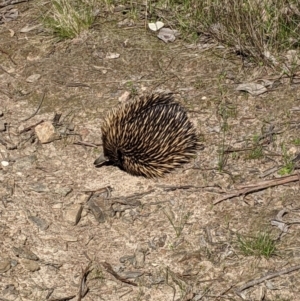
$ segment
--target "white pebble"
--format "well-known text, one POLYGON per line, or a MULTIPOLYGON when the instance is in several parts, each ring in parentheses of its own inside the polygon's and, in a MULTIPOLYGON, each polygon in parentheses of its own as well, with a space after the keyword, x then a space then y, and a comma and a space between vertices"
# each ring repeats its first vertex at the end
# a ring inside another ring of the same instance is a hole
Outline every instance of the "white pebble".
POLYGON ((7 161, 1 161, 1 165, 5 167, 9 165, 9 162, 7 161))

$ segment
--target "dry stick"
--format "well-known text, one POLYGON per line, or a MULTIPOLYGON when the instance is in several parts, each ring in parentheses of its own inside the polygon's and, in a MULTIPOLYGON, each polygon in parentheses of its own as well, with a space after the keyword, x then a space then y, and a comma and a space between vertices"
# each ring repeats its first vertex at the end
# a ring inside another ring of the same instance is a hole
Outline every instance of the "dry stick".
POLYGON ((88 84, 77 82, 69 82, 71 83, 67 83, 66 86, 67 87, 87 87, 91 88, 88 84))
POLYGON ((38 107, 34 113, 27 118, 26 117, 23 121, 22 119, 23 122, 28 120, 35 116, 38 112, 41 107, 42 104, 44 100, 45 94, 45 93, 44 91, 40 102, 38 106, 38 107))
MULTIPOLYGON (((0 47, 0 52, 1 52, 7 55, 11 61, 14 65, 18 65, 17 64, 12 58, 10 54, 1 48, 0 47)), ((0 6, 1 8, 1 3, 0 6)), ((2 69, 5 71, 3 68, 2 69)))
POLYGON ((115 272, 110 264, 106 262, 102 262, 102 264, 106 271, 113 275, 115 278, 122 282, 135 286, 137 286, 137 284, 120 276, 115 272))
POLYGON ((47 301, 67 301, 72 299, 76 297, 76 295, 73 295, 69 296, 60 298, 50 299, 47 301))
POLYGON ((103 144, 96 144, 88 142, 83 141, 79 141, 79 140, 73 143, 73 144, 86 146, 93 147, 97 148, 99 146, 103 144))
POLYGON ((243 285, 235 291, 238 293, 240 293, 244 290, 250 287, 258 284, 270 279, 292 272, 300 269, 300 265, 295 265, 297 266, 287 268, 277 272, 275 272, 260 278, 252 280, 243 285))
POLYGON ((87 294, 88 290, 87 286, 86 285, 86 279, 88 275, 91 272, 90 265, 91 267, 91 263, 89 263, 87 267, 82 271, 82 276, 81 278, 79 292, 77 301, 81 301, 83 297, 87 294))
POLYGON ((216 296, 215 300, 220 299, 220 297, 221 297, 231 290, 233 286, 231 284, 231 286, 222 292, 217 296, 216 296))
POLYGON ((1 4, 0 2, 0 7, 4 7, 10 5, 18 4, 23 2, 27 2, 31 0, 3 0, 1 4))
POLYGON ((207 188, 205 187, 189 185, 176 186, 160 185, 156 186, 160 188, 161 188, 165 191, 174 191, 178 189, 186 190, 187 189, 192 189, 192 188, 196 189, 207 188))
POLYGON ((297 181, 300 181, 300 174, 295 174, 297 175, 292 175, 284 177, 271 180, 267 180, 256 184, 250 184, 246 185, 239 189, 231 193, 226 194, 213 202, 213 206, 225 200, 242 195, 245 195, 249 193, 254 192, 265 189, 271 187, 285 184, 297 181))
POLYGON ((42 120, 40 121, 35 124, 28 127, 27 127, 19 132, 19 134, 21 134, 30 130, 33 128, 34 128, 38 125, 44 122, 44 120, 42 120))

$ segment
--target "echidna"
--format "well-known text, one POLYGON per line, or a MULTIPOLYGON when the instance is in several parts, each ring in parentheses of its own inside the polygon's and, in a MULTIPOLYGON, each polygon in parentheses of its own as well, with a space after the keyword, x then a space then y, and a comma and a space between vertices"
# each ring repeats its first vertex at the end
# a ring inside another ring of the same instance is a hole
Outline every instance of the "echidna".
MULTIPOLYGON (((175 101, 172 94, 155 94, 148 96, 143 96, 136 100, 130 102, 109 113, 101 126, 102 134, 104 157, 111 163, 118 166, 130 174, 138 176, 143 176, 148 178, 159 177, 186 162, 193 156, 194 156, 199 145, 195 129, 192 124, 188 119, 186 112, 182 106, 175 101)), ((103 163, 103 157, 101 155, 94 163, 97 167, 103 163)))

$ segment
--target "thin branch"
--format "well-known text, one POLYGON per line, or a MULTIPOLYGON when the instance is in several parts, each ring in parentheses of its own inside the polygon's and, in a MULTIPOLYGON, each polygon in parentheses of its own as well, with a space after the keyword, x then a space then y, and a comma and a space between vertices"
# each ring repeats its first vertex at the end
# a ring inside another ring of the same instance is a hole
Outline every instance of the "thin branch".
POLYGON ((28 120, 35 116, 37 114, 41 107, 44 100, 45 94, 45 93, 44 91, 40 102, 38 106, 38 107, 34 113, 27 118, 26 118, 22 120, 23 122, 28 120))
POLYGON ((103 144, 96 144, 88 142, 77 140, 79 141, 74 142, 73 144, 86 146, 98 148, 97 147, 103 144))
POLYGON ((285 184, 293 182, 300 181, 300 175, 298 174, 294 174, 296 175, 292 175, 284 177, 263 181, 258 183, 248 184, 243 186, 239 186, 242 187, 230 193, 224 195, 213 202, 213 206, 225 200, 242 195, 246 195, 250 193, 262 190, 267 188, 285 184))
POLYGON ((244 290, 248 288, 261 283, 267 280, 283 275, 300 269, 300 265, 295 265, 297 266, 287 268, 277 272, 271 273, 263 277, 256 279, 250 281, 246 283, 237 289, 236 291, 238 294, 242 292, 244 290))
POLYGON ((0 3, 0 7, 5 7, 5 6, 17 4, 30 1, 31 0, 2 0, 2 3, 0 3))
POLYGON ((102 264, 106 271, 113 275, 115 278, 122 282, 135 286, 137 286, 137 284, 120 276, 115 272, 110 264, 106 262, 103 262, 102 264))
POLYGON ((89 290, 86 284, 86 280, 88 275, 91 271, 90 267, 91 265, 91 263, 89 263, 87 267, 82 271, 82 276, 81 278, 79 292, 77 301, 81 301, 83 297, 84 298, 88 291, 89 290))
POLYGON ((38 125, 44 122, 44 120, 42 120, 40 121, 35 124, 25 128, 18 133, 21 134, 26 132, 32 129, 33 128, 34 128, 38 125))

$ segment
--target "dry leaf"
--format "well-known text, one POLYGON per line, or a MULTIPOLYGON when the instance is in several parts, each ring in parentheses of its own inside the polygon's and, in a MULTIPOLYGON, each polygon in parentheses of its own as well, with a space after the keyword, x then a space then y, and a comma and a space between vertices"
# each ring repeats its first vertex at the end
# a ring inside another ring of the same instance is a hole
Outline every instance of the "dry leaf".
POLYGON ((13 37, 15 34, 15 32, 11 29, 9 29, 10 35, 10 37, 13 37))
POLYGON ((38 80, 41 76, 40 74, 34 74, 30 76, 26 79, 26 82, 31 83, 32 83, 38 80))
POLYGON ((118 53, 107 53, 105 58, 108 59, 114 59, 119 58, 120 54, 118 53))
POLYGON ((237 86, 236 90, 241 91, 245 91, 251 94, 252 95, 259 95, 264 93, 268 91, 267 90, 266 87, 260 84, 255 83, 251 82, 253 83, 246 83, 238 85, 238 88, 237 86))
POLYGON ((164 23, 160 21, 158 21, 154 23, 148 23, 148 25, 149 29, 153 31, 157 31, 164 27, 164 23))
POLYGON ((169 28, 162 28, 159 32, 157 36, 158 38, 162 40, 166 43, 170 42, 174 42, 176 38, 176 36, 180 33, 176 30, 173 30, 169 28))
POLYGON ((20 32, 22 33, 26 33, 31 31, 41 26, 39 25, 35 25, 31 26, 27 25, 21 29, 20 32))

